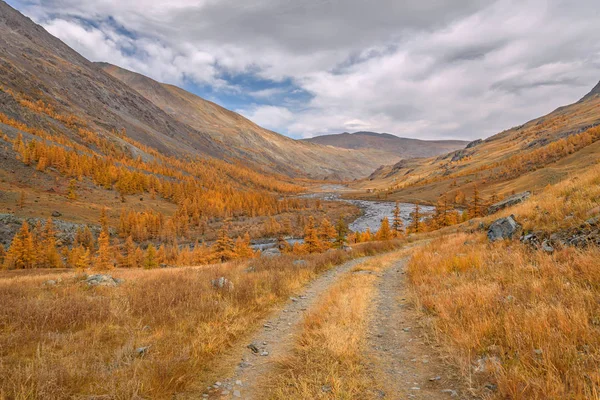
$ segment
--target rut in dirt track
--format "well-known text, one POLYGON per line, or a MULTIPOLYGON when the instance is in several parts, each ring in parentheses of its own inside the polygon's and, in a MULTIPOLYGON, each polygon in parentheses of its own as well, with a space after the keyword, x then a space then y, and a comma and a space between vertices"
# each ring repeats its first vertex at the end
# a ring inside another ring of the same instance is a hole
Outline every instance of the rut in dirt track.
POLYGON ((262 399, 261 394, 257 392, 255 385, 261 376, 266 376, 277 358, 284 356, 293 350, 295 334, 299 331, 299 325, 302 321, 306 310, 310 308, 337 280, 340 276, 371 257, 364 257, 347 262, 324 273, 309 284, 299 296, 291 297, 281 310, 265 322, 261 330, 252 336, 249 342, 253 345, 253 349, 248 348, 238 349, 241 359, 233 374, 217 382, 204 394, 202 398, 237 399, 262 399))
POLYGON ((420 318, 410 302, 405 273, 406 260, 400 260, 382 273, 377 286, 378 292, 371 307, 367 345, 368 368, 379 385, 374 390, 376 397, 387 399, 473 399, 465 388, 458 372, 444 361, 434 347, 426 341, 425 334, 419 325, 420 318))

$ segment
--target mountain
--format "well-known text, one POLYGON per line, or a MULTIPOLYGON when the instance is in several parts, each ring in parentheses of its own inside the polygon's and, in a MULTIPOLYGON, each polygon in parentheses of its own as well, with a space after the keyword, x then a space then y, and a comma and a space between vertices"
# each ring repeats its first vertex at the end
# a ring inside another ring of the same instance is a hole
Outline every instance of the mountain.
MULTIPOLYGON (((41 101, 51 106, 55 112, 85 120, 91 129, 105 135, 114 137, 113 132, 125 131, 130 138, 169 156, 209 157, 252 165, 257 170, 283 173, 289 176, 342 179, 363 176, 382 164, 396 161, 380 153, 371 151, 341 151, 320 145, 296 141, 262 128, 239 115, 173 86, 161 84, 143 76, 103 64, 97 65, 87 60, 58 39, 4 2, 0 0, 0 73, 3 87, 34 102, 41 101)), ((3 94, 0 98, 2 112, 12 118, 27 119, 25 110, 10 96, 3 94)))
POLYGON ((106 63, 96 63, 99 68, 131 87, 171 117, 205 135, 214 143, 218 143, 227 155, 239 159, 252 161, 262 166, 272 166, 274 170, 295 176, 305 172, 314 177, 352 177, 363 176, 386 162, 395 161, 395 157, 367 149, 357 149, 362 151, 343 151, 292 139, 261 127, 244 117, 236 113, 175 86, 158 82, 140 74, 106 63))
POLYGON ((374 149, 386 152, 404 159, 408 158, 429 157, 438 155, 464 148, 468 143, 467 141, 453 140, 446 140, 430 141, 397 137, 391 134, 385 133, 365 132, 361 132, 324 135, 306 139, 308 142, 348 149, 374 149))
POLYGON ((486 139, 472 142, 463 149, 444 155, 423 160, 403 160, 395 164, 379 168, 369 178, 356 183, 355 188, 373 192, 372 196, 380 196, 383 191, 388 198, 410 201, 427 200, 434 203, 440 195, 447 194, 453 197, 472 193, 475 187, 484 194, 504 196, 516 191, 535 191, 586 169, 600 161, 600 82, 595 88, 574 104, 561 107, 547 115, 499 133, 486 139))

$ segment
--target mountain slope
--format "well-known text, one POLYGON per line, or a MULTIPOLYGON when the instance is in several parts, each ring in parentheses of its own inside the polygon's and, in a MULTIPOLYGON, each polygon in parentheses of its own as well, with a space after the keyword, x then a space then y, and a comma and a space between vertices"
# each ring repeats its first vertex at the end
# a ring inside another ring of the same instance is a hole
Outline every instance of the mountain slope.
POLYGON ((424 160, 403 160, 396 164, 379 168, 369 178, 355 185, 362 190, 371 189, 373 196, 381 196, 381 192, 393 199, 434 201, 443 194, 448 194, 452 198, 472 193, 475 187, 486 195, 507 195, 514 191, 536 190, 557 182, 600 161, 600 84, 576 103, 559 108, 547 115, 495 135, 485 140, 479 140, 471 143, 464 149, 441 156, 424 160))
POLYGON ((304 140, 314 143, 349 149, 376 149, 404 158, 430 157, 446 153, 464 148, 468 143, 467 141, 453 140, 447 140, 429 141, 397 137, 397 136, 385 133, 365 132, 361 132, 351 133, 345 132, 341 134, 324 135, 304 140))
POLYGON ((161 83, 144 76, 107 63, 96 63, 103 70, 128 85, 173 118, 201 132, 223 148, 226 154, 232 157, 253 161, 262 166, 271 166, 276 170, 292 175, 298 175, 304 172, 313 177, 331 177, 338 178, 363 176, 384 163, 396 161, 395 157, 375 151, 367 150, 357 152, 332 148, 295 140, 263 128, 242 116, 175 86, 161 83))
MULTIPOLYGON (((238 115, 172 86, 162 85, 139 75, 129 81, 135 90, 120 80, 105 72, 95 64, 90 62, 22 14, 0 0, 0 72, 3 87, 32 102, 42 101, 58 113, 73 116, 84 121, 93 130, 118 140, 112 132, 125 130, 129 137, 166 155, 211 157, 243 163, 268 172, 281 172, 291 176, 322 178, 354 178, 365 175, 381 164, 395 161, 375 152, 339 151, 323 146, 298 142, 261 128, 238 115), (168 106, 176 103, 176 108, 168 106)), ((36 120, 14 99, 2 94, 0 101, 1 111, 11 118, 36 120)), ((125 71, 120 70, 119 78, 123 78, 125 71)), ((53 126, 58 130, 63 130, 61 126, 53 126)))

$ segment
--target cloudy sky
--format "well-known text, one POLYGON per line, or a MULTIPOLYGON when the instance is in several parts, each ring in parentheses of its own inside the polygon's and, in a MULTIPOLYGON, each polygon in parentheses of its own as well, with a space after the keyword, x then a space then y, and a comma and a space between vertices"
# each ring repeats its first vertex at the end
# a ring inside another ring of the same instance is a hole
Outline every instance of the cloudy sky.
POLYGON ((7 0, 12 5, 91 60, 109 62, 179 86, 239 112, 262 125, 295 138, 347 131, 370 130, 424 139, 453 138, 473 139, 488 136, 546 113, 585 95, 600 79, 600 2, 596 0, 303 0, 7 0))

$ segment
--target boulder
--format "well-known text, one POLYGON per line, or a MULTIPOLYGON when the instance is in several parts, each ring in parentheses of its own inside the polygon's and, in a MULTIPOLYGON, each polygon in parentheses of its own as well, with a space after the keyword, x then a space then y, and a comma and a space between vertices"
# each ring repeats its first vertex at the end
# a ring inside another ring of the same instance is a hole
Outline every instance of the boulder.
POLYGON ((487 214, 493 214, 501 210, 514 205, 520 203, 525 200, 531 196, 531 192, 527 191, 525 192, 513 195, 503 200, 488 207, 487 214))
POLYGON ((307 264, 308 263, 304 260, 295 260, 294 262, 293 260, 293 265, 298 266, 306 266, 307 264))
POLYGON ((58 218, 56 217, 60 217, 63 215, 58 211, 53 211, 52 213, 52 217, 58 218))
POLYGON ((110 275, 102 274, 94 274, 96 275, 91 275, 86 278, 85 281, 89 286, 102 286, 115 287, 120 285, 124 281, 118 278, 114 278, 110 275))
POLYGON ((211 285, 216 289, 225 289, 230 291, 233 290, 234 286, 232 282, 226 278, 224 277, 219 277, 219 278, 211 280, 211 285))
POLYGON ((264 250, 261 253, 261 257, 277 257, 281 256, 281 251, 277 248, 272 248, 264 250))
POLYGON ((505 218, 498 219, 491 224, 487 234, 489 240, 493 242, 498 240, 511 239, 518 233, 521 228, 520 224, 515 220, 513 215, 505 218))

